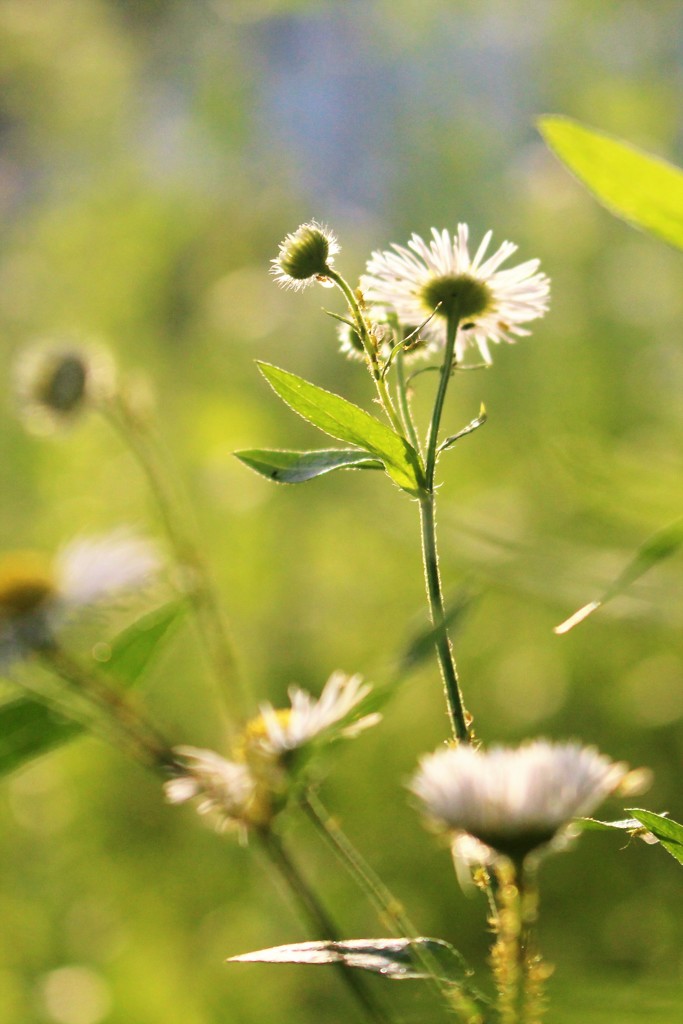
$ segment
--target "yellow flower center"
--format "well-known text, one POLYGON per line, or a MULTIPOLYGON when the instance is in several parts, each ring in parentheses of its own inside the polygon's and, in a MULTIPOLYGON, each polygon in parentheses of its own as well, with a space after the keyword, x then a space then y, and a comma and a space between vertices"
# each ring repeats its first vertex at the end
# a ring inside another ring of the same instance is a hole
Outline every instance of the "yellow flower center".
POLYGON ((19 619, 36 611, 54 596, 56 592, 55 584, 48 567, 40 556, 26 552, 20 552, 0 558, 0 618, 19 619))
MULTIPOLYGON (((286 801, 288 786, 288 778, 286 769, 282 762, 282 755, 274 754, 264 742, 268 737, 268 732, 263 716, 259 715, 249 721, 235 743, 232 754, 236 760, 247 764, 255 783, 255 790, 242 812, 242 820, 249 825, 259 827, 267 827, 286 801)), ((286 728, 291 716, 291 709, 279 709, 274 712, 281 727, 286 728)))

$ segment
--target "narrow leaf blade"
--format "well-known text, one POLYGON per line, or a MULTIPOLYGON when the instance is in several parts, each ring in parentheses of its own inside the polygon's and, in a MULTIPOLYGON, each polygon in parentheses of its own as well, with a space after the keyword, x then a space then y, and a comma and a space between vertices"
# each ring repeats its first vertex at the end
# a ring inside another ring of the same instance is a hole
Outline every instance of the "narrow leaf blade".
POLYGON ((653 534, 643 543, 634 556, 619 575, 606 589, 600 598, 588 603, 555 628, 554 632, 561 635, 568 632, 607 602, 623 593, 644 574, 660 562, 676 553, 683 544, 683 518, 680 518, 653 534))
POLYGON ((594 195, 613 214, 679 249, 683 249, 683 171, 667 161, 647 153, 619 139, 563 116, 547 116, 539 119, 539 129, 547 144, 567 167, 594 195))
POLYGON ((358 406, 295 375, 270 364, 258 363, 260 370, 277 395, 303 418, 334 438, 361 448, 382 461, 390 477, 403 489, 412 494, 418 494, 422 483, 422 474, 417 453, 400 435, 358 406))
POLYGON ((382 469, 384 465, 369 453, 356 449, 333 449, 304 452, 255 449, 235 452, 235 456, 246 465, 261 475, 275 482, 290 484, 305 482, 336 470, 349 468, 382 469))
POLYGON ((448 437, 438 447, 437 452, 440 453, 449 449, 460 439, 472 433, 481 426, 486 423, 488 417, 484 405, 482 404, 478 415, 464 427, 455 434, 448 437))
POLYGON ((318 941, 288 944, 231 957, 227 962, 249 962, 318 965, 339 964, 379 974, 392 980, 417 980, 427 978, 433 972, 444 981, 452 983, 461 983, 469 973, 462 957, 450 944, 438 939, 421 937, 414 939, 403 938, 391 939, 384 938, 337 941, 318 941))
POLYGON ((400 677, 415 671, 425 661, 434 658, 434 646, 444 628, 450 633, 454 630, 459 629, 466 615, 470 610, 474 601, 473 595, 463 591, 449 602, 449 607, 443 626, 435 627, 431 625, 419 631, 410 641, 402 653, 398 671, 400 677))
MULTIPOLYGON (((81 724, 63 717, 33 697, 19 697, 0 706, 0 776, 10 773, 32 759, 47 753, 85 733, 85 727, 81 724)), ((110 655, 107 661, 98 665, 99 670, 113 675, 118 685, 129 687, 140 683, 164 641, 168 640, 181 619, 185 609, 184 601, 173 601, 144 616, 124 631, 112 642, 110 655)))

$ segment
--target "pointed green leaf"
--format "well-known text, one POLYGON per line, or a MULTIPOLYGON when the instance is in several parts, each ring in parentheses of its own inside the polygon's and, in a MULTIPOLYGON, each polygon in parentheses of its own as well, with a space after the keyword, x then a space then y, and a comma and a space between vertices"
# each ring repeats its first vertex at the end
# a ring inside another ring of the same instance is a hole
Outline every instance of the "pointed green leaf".
POLYGON ((469 971, 461 955, 449 944, 441 940, 421 937, 415 939, 401 938, 388 938, 335 941, 318 941, 286 944, 228 958, 228 962, 250 962, 318 965, 343 964, 348 967, 369 971, 393 980, 407 980, 424 979, 434 975, 449 983, 461 983, 467 976, 469 971))
POLYGON ((143 616, 116 637, 112 642, 109 656, 104 661, 99 663, 100 670, 111 674, 119 685, 132 686, 140 683, 146 671, 151 665, 154 655, 159 652, 163 643, 170 639, 187 611, 187 603, 183 600, 173 600, 143 616))
POLYGON ((683 825, 682 825, 666 816, 642 809, 635 808, 628 811, 661 840, 667 840, 679 844, 683 849, 683 825))
POLYGON ((304 482, 339 469, 349 468, 382 469, 384 465, 367 452, 356 449, 343 450, 338 449, 305 452, 270 450, 246 450, 233 453, 240 461, 263 476, 278 483, 297 483, 304 482))
POLYGON ((309 422, 335 438, 363 449, 382 461, 389 475, 398 486, 412 494, 419 494, 424 479, 417 454, 405 439, 364 410, 343 398, 316 386, 293 374, 269 364, 258 363, 260 370, 278 396, 296 412, 309 422))
POLYGON ((660 839, 660 845, 675 859, 680 863, 683 864, 683 845, 669 841, 670 840, 660 839))
MULTIPOLYGON (((85 727, 80 723, 68 719, 32 697, 19 697, 0 706, 0 776, 10 772, 38 756, 42 755, 85 733, 85 727)), ((163 642, 171 636, 185 609, 185 602, 173 601, 143 617, 123 632, 112 642, 110 654, 105 663, 98 663, 99 670, 113 675, 119 685, 131 686, 140 682, 163 642)))
POLYGON ((538 121, 539 129, 547 144, 574 174, 611 213, 678 248, 683 250, 683 170, 658 157, 650 155, 617 138, 585 126, 574 120, 560 116, 545 116, 538 121))
POLYGON ((554 629, 555 634, 564 634, 583 621, 604 604, 623 593, 633 583, 658 563, 676 553, 683 544, 683 517, 668 525, 651 536, 643 543, 634 556, 617 578, 605 591, 600 599, 589 602, 554 629))

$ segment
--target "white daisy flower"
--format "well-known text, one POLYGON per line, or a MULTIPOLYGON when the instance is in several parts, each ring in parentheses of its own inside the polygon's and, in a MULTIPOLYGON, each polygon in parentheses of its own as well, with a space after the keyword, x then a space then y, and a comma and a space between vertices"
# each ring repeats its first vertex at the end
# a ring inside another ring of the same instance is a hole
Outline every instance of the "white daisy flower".
POLYGON ((124 530, 120 530, 99 538, 78 539, 70 543, 59 552, 51 563, 32 553, 18 552, 0 557, 0 664, 6 666, 14 660, 52 644, 55 634, 72 613, 93 606, 124 592, 140 589, 150 581, 160 567, 160 558, 151 543, 124 530))
POLYGON ((250 824, 259 824, 257 784, 246 764, 227 760, 213 751, 189 746, 179 746, 173 751, 183 766, 183 772, 163 784, 167 801, 174 804, 183 803, 200 796, 201 801, 197 809, 200 814, 217 813, 224 827, 232 826, 245 829, 250 824))
POLYGON ((115 367, 110 355, 103 347, 91 345, 86 346, 67 340, 51 340, 36 343, 21 354, 15 369, 15 388, 21 414, 27 425, 33 432, 44 434, 71 423, 88 408, 96 405, 111 397, 115 390, 115 367))
POLYGON ((432 228, 432 241, 427 243, 415 233, 406 246, 393 245, 391 250, 374 252, 367 264, 367 272, 360 282, 366 302, 392 308, 402 324, 424 324, 420 334, 435 348, 445 345, 448 316, 453 312, 460 319, 455 349, 456 361, 461 362, 468 346, 477 346, 485 363, 491 363, 489 342, 514 342, 515 337, 530 334, 521 325, 542 316, 547 311, 549 300, 549 278, 538 271, 539 261, 534 259, 509 269, 499 270, 500 265, 517 251, 517 246, 506 240, 493 255, 485 258, 492 235, 490 231, 486 233, 473 258, 469 256, 467 224, 459 224, 456 236, 432 228))
POLYGON ((318 280, 321 284, 332 285, 327 276, 334 262, 334 257, 340 250, 336 237, 329 229, 314 220, 299 226, 295 232, 288 234, 280 244, 278 256, 271 261, 271 271, 277 283, 283 287, 299 290, 318 280))
POLYGON ((259 717, 248 728, 264 750, 277 755, 303 747, 314 741, 356 736, 361 731, 376 724, 382 718, 377 712, 354 719, 353 712, 371 691, 371 685, 362 682, 360 675, 347 676, 344 672, 335 672, 330 676, 318 700, 295 685, 289 689, 291 708, 277 710, 270 704, 261 704, 259 717))
POLYGON ((457 843, 463 833, 486 848, 519 861, 535 850, 550 843, 575 817, 589 814, 620 782, 627 770, 623 764, 615 764, 595 750, 572 742, 561 744, 538 740, 516 749, 499 747, 485 751, 462 745, 443 749, 421 759, 419 769, 409 787, 421 799, 427 813, 435 822, 453 833, 455 855, 469 860, 482 858, 481 849, 470 842, 457 843))

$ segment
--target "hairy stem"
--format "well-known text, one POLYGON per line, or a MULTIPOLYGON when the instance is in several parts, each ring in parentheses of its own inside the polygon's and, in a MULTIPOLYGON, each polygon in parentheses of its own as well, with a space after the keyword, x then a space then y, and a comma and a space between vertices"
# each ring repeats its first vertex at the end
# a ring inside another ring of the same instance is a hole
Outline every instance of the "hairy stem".
POLYGON ((375 384, 380 402, 394 429, 401 437, 405 437, 403 424, 393 404, 390 394, 378 363, 376 347, 369 334, 366 321, 363 315, 359 301, 356 295, 342 276, 332 269, 328 268, 327 276, 338 286, 344 295, 354 318, 358 334, 362 342, 366 355, 368 365, 375 384))
POLYGON ((438 438, 445 399, 452 369, 459 318, 456 311, 448 316, 446 348, 440 374, 440 380, 428 435, 425 473, 426 477, 426 486, 420 501, 420 512, 423 560, 430 616, 434 631, 434 642, 442 677, 448 710, 454 737, 459 741, 470 742, 469 717, 465 708, 458 677, 452 646, 447 629, 442 586, 439 569, 435 509, 435 494, 434 481, 438 438))
POLYGON ((434 643, 442 677, 449 716, 454 737, 459 741, 470 742, 469 724, 469 716, 465 708, 458 677, 452 646, 447 629, 441 580, 439 570, 435 515, 435 503, 433 493, 429 493, 420 499, 420 512, 423 560, 430 616, 434 631, 434 643))
POLYGON ((416 451, 420 452, 420 447, 415 426, 413 419, 408 396, 407 384, 405 374, 405 368, 403 352, 399 351, 396 357, 395 363, 397 380, 397 391, 398 405, 402 421, 408 438, 416 451))

